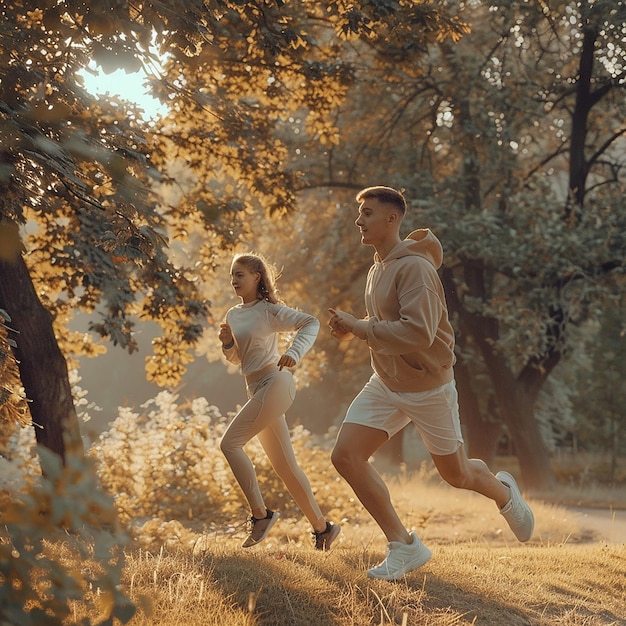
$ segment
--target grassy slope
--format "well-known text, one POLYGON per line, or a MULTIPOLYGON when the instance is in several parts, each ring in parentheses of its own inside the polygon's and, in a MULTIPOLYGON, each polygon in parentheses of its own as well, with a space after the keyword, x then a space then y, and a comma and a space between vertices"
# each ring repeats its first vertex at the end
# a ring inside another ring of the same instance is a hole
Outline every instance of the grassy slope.
POLYGON ((166 543, 169 549, 131 552, 126 570, 133 597, 144 604, 146 611, 133 620, 132 626, 259 625, 283 626, 370 625, 387 624, 432 625, 475 624, 513 626, 520 624, 584 626, 626 625, 626 544, 610 544, 594 541, 590 529, 583 528, 565 508, 533 501, 537 524, 534 537, 527 545, 517 543, 492 503, 476 495, 433 484, 402 482, 392 485, 393 498, 407 522, 433 550, 432 561, 396 583, 368 580, 364 570, 384 558, 384 541, 375 524, 355 507, 351 516, 343 520, 343 533, 337 545, 327 555, 312 550, 305 521, 284 517, 263 545, 251 550, 241 550, 242 529, 206 533, 204 553, 194 556, 190 550, 197 533, 181 534, 166 543))
POLYGON ((146 595, 151 616, 134 619, 133 624, 170 625, 266 624, 276 626, 307 626, 385 624, 449 624, 481 624, 509 626, 517 624, 582 624, 591 625, 626 624, 626 546, 589 545, 508 547, 492 547, 482 544, 463 544, 436 548, 432 561, 419 570, 394 583, 369 580, 365 574, 365 566, 382 555, 345 542, 327 555, 308 548, 269 546, 245 553, 231 544, 215 543, 202 557, 196 558, 181 553, 166 555, 152 563, 131 559, 128 569, 133 572, 134 595, 146 595))

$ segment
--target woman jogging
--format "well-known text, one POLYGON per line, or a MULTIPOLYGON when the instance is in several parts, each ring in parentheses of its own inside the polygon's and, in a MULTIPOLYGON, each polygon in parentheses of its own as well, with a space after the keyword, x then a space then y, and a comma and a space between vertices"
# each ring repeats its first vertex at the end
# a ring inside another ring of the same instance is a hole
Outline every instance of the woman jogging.
POLYGON ((247 387, 248 401, 230 423, 221 441, 221 448, 251 508, 250 532, 242 547, 250 547, 262 542, 279 517, 279 512, 267 508, 262 497, 253 465, 243 448, 253 437, 257 436, 275 470, 300 508, 312 525, 316 550, 327 550, 340 533, 340 527, 326 520, 314 498, 308 479, 296 461, 285 416, 295 397, 295 384, 291 372, 285 369, 296 366, 316 340, 319 329, 319 321, 311 315, 293 309, 278 301, 272 269, 260 256, 251 254, 235 255, 231 267, 231 285, 242 302, 227 311, 225 322, 220 325, 219 337, 224 355, 229 362, 240 365, 247 387), (278 351, 278 333, 296 332, 290 346, 281 357, 278 351))

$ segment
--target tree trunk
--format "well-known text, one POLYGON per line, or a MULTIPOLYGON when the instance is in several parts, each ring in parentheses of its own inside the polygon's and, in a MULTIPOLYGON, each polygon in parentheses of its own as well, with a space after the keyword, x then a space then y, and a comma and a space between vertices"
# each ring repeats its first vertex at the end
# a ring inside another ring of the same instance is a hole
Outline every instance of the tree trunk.
POLYGON ((514 392, 510 394, 502 393, 499 402, 512 436, 516 455, 519 462, 523 484, 526 489, 542 492, 549 491, 556 487, 556 482, 553 470, 551 466, 549 453, 546 449, 533 414, 532 408, 524 401, 515 401, 514 398, 519 395, 514 392))
MULTIPOLYGON (((467 453, 470 458, 480 458, 491 467, 495 459, 498 443, 503 433, 504 425, 500 419, 488 420, 481 411, 480 404, 471 384, 471 373, 467 366, 459 360, 455 366, 455 376, 459 398, 459 406, 461 423, 464 428, 465 445, 467 453)), ((465 322, 467 318, 458 295, 454 276, 451 269, 445 268, 442 272, 442 279, 450 312, 456 317, 462 328, 456 337, 459 347, 464 348, 465 338, 472 332, 465 322)))
POLYGON ((488 370, 493 381, 499 409, 512 437, 516 455, 519 462, 523 485, 529 490, 544 491, 553 489, 556 485, 554 473, 551 466, 549 453, 544 444, 537 421, 534 416, 535 403, 540 387, 539 379, 537 379, 534 387, 529 386, 525 379, 515 378, 501 358, 493 354, 488 347, 483 353, 488 370))
MULTIPOLYGON (((534 363, 526 366, 518 377, 512 373, 505 360, 493 347, 498 335, 498 323, 496 319, 477 316, 467 311, 462 307, 455 288, 451 270, 444 270, 443 276, 450 308, 459 315, 461 325, 473 338, 482 356, 493 387, 499 412, 511 435, 522 475, 524 485, 527 489, 542 490, 551 490, 556 483, 548 452, 543 442, 537 421, 534 415, 534 407, 538 392, 560 357, 559 353, 552 351, 541 364, 543 369, 534 363)), ((465 277, 470 293, 485 298, 484 270, 480 262, 466 261, 464 267, 465 277)))
POLYGON ((51 315, 43 306, 38 297, 22 255, 17 253, 12 260, 0 255, 0 307, 6 310, 12 318, 9 326, 17 332, 13 336, 18 348, 13 348, 15 357, 18 362, 21 380, 27 397, 38 443, 59 455, 64 462, 68 452, 83 454, 83 449, 78 420, 71 393, 67 364, 55 337, 51 315))
MULTIPOLYGON (((575 106, 572 116, 569 173, 569 188, 575 201, 578 210, 582 207, 585 195, 588 164, 585 157, 585 144, 588 126, 588 118, 593 102, 591 91, 595 46, 598 34, 597 28, 587 23, 583 29, 583 38, 579 64, 579 76, 577 81, 575 106)), ((568 202, 566 217, 570 218, 571 208, 568 202)))

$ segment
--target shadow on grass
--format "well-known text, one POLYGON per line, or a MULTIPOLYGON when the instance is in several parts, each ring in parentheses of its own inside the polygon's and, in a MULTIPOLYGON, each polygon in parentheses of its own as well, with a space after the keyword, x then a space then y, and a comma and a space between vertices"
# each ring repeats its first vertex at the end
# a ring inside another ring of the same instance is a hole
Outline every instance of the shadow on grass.
MULTIPOLYGON (((342 559, 348 568, 354 570, 360 568, 367 585, 384 601, 399 598, 402 612, 408 613, 408 624, 483 624, 491 626, 526 626, 538 623, 532 617, 507 603, 498 601, 433 574, 426 566, 408 574, 395 581, 374 580, 367 578, 366 569, 377 563, 380 559, 373 555, 369 559, 366 553, 363 558, 355 559, 349 555, 342 559)), ((396 618, 396 623, 403 623, 396 618)), ((390 611, 390 618, 394 617, 390 611)), ((393 613, 398 613, 398 608, 393 613)))
POLYGON ((212 582, 220 587, 222 594, 241 608, 254 614, 255 624, 277 626, 335 626, 339 624, 356 624, 360 626, 384 624, 488 624, 492 626, 519 626, 539 624, 537 619, 508 604, 490 599, 425 571, 410 574, 395 582, 367 579, 366 570, 373 562, 366 552, 359 554, 342 554, 337 550, 331 555, 305 550, 296 552, 271 549, 262 551, 228 554, 209 554, 199 557, 212 571, 212 582))
POLYGON ((305 571, 281 550, 258 552, 254 549, 240 554, 217 554, 209 553, 196 558, 211 568, 212 574, 212 582, 220 587, 223 595, 232 599, 233 603, 254 615, 255 623, 276 626, 332 626, 337 624, 336 614, 332 604, 332 589, 325 589, 322 581, 305 571))

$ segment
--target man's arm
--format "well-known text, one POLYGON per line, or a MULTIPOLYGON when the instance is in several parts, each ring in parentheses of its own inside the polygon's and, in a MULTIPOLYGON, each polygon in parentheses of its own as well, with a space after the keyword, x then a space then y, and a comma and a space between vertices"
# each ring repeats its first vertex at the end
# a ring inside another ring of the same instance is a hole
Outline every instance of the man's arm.
POLYGON ((336 309, 328 309, 333 316, 331 326, 335 325, 341 330, 366 341, 371 349, 382 354, 393 355, 405 354, 428 347, 433 343, 441 316, 443 307, 442 303, 438 295, 426 287, 420 287, 403 294, 398 320, 380 320, 375 317, 364 319, 359 319, 349 313, 336 309))
POLYGON ((349 324, 350 320, 349 318, 357 319, 353 316, 337 309, 329 308, 328 310, 331 315, 329 322, 329 326, 331 330, 331 336, 335 337, 338 341, 348 341, 354 338, 355 335, 350 328, 349 324))

